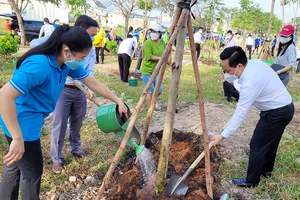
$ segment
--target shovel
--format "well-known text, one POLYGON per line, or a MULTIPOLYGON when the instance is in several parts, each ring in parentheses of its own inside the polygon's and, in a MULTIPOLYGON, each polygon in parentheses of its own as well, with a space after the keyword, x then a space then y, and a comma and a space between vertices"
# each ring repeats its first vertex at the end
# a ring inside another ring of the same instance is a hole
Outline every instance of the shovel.
MULTIPOLYGON (((184 174, 183 176, 179 177, 179 176, 175 174, 172 175, 169 183, 166 188, 165 194, 168 195, 175 193, 175 194, 180 195, 185 195, 188 189, 188 186, 182 182, 194 169, 203 158, 205 156, 205 152, 203 151, 192 164, 184 174)), ((209 147, 210 150, 213 145, 213 142, 210 142, 209 147)))
MULTIPOLYGON (((188 189, 188 186, 182 182, 194 169, 203 158, 205 156, 205 152, 203 151, 186 171, 183 176, 179 177, 179 176, 175 174, 172 175, 170 181, 167 186, 165 192, 166 195, 169 195, 174 193, 177 195, 185 195, 188 189)), ((228 122, 225 124, 220 132, 221 133, 225 128, 231 120, 231 117, 228 122)), ((209 147, 209 151, 213 145, 214 147, 214 142, 210 142, 209 147)))

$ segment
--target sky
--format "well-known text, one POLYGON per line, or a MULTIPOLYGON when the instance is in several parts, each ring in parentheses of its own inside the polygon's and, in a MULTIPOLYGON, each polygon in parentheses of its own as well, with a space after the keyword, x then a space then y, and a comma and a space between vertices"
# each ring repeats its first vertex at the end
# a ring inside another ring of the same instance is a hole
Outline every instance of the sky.
MULTIPOLYGON (((272 0, 251 0, 255 3, 258 3, 264 12, 270 12, 271 10, 271 6, 272 0)), ((285 8, 285 21, 286 23, 290 21, 293 17, 294 13, 293 8, 292 6, 286 5, 285 8)), ((274 13, 279 19, 282 19, 282 8, 280 4, 280 0, 276 0, 275 2, 275 6, 274 13)), ((239 7, 239 0, 223 0, 223 3, 226 5, 224 6, 233 7, 239 7)), ((299 17, 300 16, 300 12, 298 11, 297 17, 299 17)))

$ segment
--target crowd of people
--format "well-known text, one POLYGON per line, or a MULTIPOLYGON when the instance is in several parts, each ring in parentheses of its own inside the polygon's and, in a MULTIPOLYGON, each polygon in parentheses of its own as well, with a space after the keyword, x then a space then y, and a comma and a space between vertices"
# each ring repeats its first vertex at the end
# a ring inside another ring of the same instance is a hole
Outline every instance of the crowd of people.
MULTIPOLYGON (((51 25, 46 17, 40 32, 40 38, 33 40, 30 44, 32 48, 18 60, 15 71, 11 79, 0 89, 0 123, 9 145, 8 153, 4 157, 4 169, 2 181, 0 188, 0 199, 17 199, 20 186, 22 199, 39 199, 40 187, 43 170, 43 159, 40 141, 42 127, 44 123, 44 118, 53 112, 50 154, 53 163, 52 171, 58 175, 62 172, 64 165, 64 156, 62 152, 65 136, 68 129, 71 154, 77 158, 83 158, 90 155, 81 149, 80 129, 86 114, 87 104, 86 98, 94 99, 94 92, 118 104, 119 113, 127 116, 127 108, 121 99, 103 84, 94 78, 94 64, 104 63, 104 51, 109 52, 107 45, 108 40, 118 41, 118 61, 121 81, 128 82, 129 72, 131 62, 134 57, 142 57, 141 72, 144 85, 148 83, 151 76, 166 47, 168 40, 168 33, 158 24, 151 25, 146 32, 135 30, 130 26, 124 39, 119 39, 115 32, 115 27, 106 32, 105 27, 99 27, 98 22, 83 14, 76 21, 73 28, 67 25, 59 25, 59 20, 55 20, 51 25), (69 80, 68 75, 89 92, 88 97, 69 80)), ((277 36, 272 40, 271 47, 272 56, 277 52, 274 67, 270 67, 263 61, 250 58, 254 52, 258 53, 260 46, 264 40, 258 36, 254 40, 250 33, 244 42, 241 32, 227 31, 226 37, 221 40, 224 49, 220 56, 225 100, 230 102, 234 100, 238 102, 234 115, 222 133, 213 137, 212 141, 216 144, 229 137, 242 123, 252 105, 261 111, 259 119, 250 142, 250 151, 248 169, 246 178, 232 180, 234 184, 243 187, 254 187, 259 184, 261 176, 270 177, 273 171, 278 145, 284 130, 293 117, 294 109, 291 96, 286 88, 290 78, 288 73, 296 67, 295 28, 291 25, 286 25, 279 33, 279 46, 277 50, 277 36)), ((203 36, 203 28, 199 27, 194 35, 198 60, 201 52, 201 47, 205 40, 203 36)), ((146 97, 147 106, 150 107, 152 96, 158 77, 157 76, 146 97)), ((159 91, 161 93, 163 88, 161 84, 159 91)), ((171 63, 170 58, 167 63, 171 63)))

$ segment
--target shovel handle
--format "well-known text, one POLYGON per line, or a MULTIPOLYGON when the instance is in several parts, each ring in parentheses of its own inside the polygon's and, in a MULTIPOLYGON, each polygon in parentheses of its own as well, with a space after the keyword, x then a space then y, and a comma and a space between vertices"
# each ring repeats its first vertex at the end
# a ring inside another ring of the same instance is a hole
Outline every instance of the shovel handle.
MULTIPOLYGON (((202 152, 192 164, 190 167, 190 168, 194 169, 203 158, 205 156, 205 152, 203 150, 202 152)), ((212 146, 214 146, 213 142, 210 142, 209 144, 209 148, 210 150, 212 146)))
MULTIPOLYGON (((77 82, 69 76, 68 77, 76 86, 77 87, 87 96, 90 97, 91 96, 86 89, 85 89, 77 82)), ((98 107, 102 106, 98 103, 100 102, 97 102, 95 98, 92 98, 92 100, 98 107)))

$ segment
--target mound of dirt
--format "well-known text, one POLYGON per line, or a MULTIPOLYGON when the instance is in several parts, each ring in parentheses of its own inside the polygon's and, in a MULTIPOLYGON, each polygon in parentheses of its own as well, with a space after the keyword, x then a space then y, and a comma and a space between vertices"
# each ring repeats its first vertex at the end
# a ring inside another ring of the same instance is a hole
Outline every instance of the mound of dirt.
MULTIPOLYGON (((124 163, 118 166, 114 174, 112 183, 108 193, 107 199, 144 199, 142 200, 151 199, 165 200, 168 199, 212 199, 207 195, 206 188, 204 163, 204 159, 200 162, 196 168, 184 181, 184 182, 189 188, 186 196, 180 196, 176 195, 166 196, 164 194, 159 196, 155 194, 155 175, 156 171, 152 174, 145 176, 145 171, 141 168, 139 164, 135 164, 136 157, 134 151, 132 150, 127 153, 124 163)), ((167 174, 167 178, 170 178, 172 174, 176 174, 182 176, 184 173, 203 150, 203 145, 202 136, 192 133, 190 133, 174 130, 172 139, 172 143, 170 151, 168 170, 167 174)), ((157 167, 161 145, 162 131, 158 131, 160 132, 150 133, 145 144, 147 149, 143 151, 150 151, 152 154, 156 169, 157 167)), ((212 172, 218 171, 220 159, 217 148, 212 148, 210 152, 211 164, 211 168, 212 172)), ((219 184, 218 182, 213 182, 213 190, 216 191, 219 184)), ((215 197, 220 196, 214 192, 215 197)))

